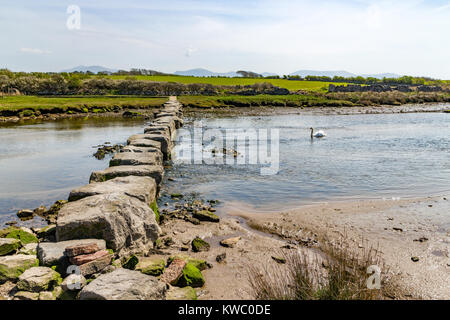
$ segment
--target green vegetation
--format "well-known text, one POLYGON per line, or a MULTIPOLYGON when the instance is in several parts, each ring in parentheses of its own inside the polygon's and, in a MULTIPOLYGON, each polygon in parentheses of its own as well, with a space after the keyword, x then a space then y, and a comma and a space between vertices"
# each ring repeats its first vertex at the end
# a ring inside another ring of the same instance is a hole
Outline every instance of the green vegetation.
POLYGON ((18 229, 11 232, 7 235, 6 234, 6 238, 11 238, 20 240, 20 242, 24 245, 31 243, 38 243, 38 241, 37 237, 32 234, 29 233, 19 229, 18 229))
POLYGON ((160 222, 160 214, 158 206, 156 200, 154 200, 150 205, 150 209, 152 209, 153 213, 154 211, 156 221, 159 225, 160 222))
POLYGON ((204 285, 205 281, 202 274, 200 270, 192 264, 191 263, 187 263, 183 269, 183 273, 181 277, 178 281, 176 285, 182 287, 184 287, 189 286, 194 288, 197 287, 201 287, 204 285))

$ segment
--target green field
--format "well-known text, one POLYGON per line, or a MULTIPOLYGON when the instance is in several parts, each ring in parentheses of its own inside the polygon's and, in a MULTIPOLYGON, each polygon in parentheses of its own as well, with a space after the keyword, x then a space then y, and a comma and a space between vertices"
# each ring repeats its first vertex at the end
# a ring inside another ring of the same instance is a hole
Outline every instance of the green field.
POLYGON ((46 109, 53 109, 57 108, 61 110, 65 110, 69 108, 73 108, 77 109, 84 108, 104 108, 117 106, 122 107, 132 106, 133 107, 144 107, 159 106, 167 101, 167 97, 153 97, 131 96, 69 96, 65 97, 37 96, 7 96, 0 99, 0 111, 5 110, 10 110, 31 109, 35 110, 46 109))
MULTIPOLYGON (((328 85, 332 82, 310 81, 300 81, 281 79, 238 78, 216 77, 202 77, 182 76, 130 76, 140 81, 141 80, 161 82, 176 82, 185 84, 198 83, 202 83, 206 84, 231 86, 238 85, 251 85, 257 83, 261 83, 268 82, 278 87, 285 88, 292 91, 302 90, 309 91, 321 91, 326 92, 328 89, 328 85)), ((106 76, 113 79, 125 79, 131 77, 129 76, 106 76)), ((332 83, 336 85, 340 85, 345 83, 332 83)))

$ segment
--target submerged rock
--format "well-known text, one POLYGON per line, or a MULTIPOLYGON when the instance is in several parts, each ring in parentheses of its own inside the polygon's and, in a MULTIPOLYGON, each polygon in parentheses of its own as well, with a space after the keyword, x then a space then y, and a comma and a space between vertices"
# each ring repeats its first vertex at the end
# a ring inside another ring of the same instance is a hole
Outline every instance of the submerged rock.
POLYGON ((121 166, 111 167, 101 171, 96 171, 92 173, 90 179, 90 183, 95 182, 104 182, 118 177, 137 176, 143 176, 150 177, 154 179, 158 185, 160 184, 164 175, 164 168, 160 165, 141 165, 137 166, 121 166))
POLYGON ((156 278, 151 276, 145 275, 140 272, 121 268, 107 274, 101 275, 81 290, 80 295, 80 300, 161 300, 165 299, 167 289, 167 285, 156 278))
POLYGON ((94 238, 106 240, 108 247, 112 249, 121 256, 129 254, 133 252, 150 250, 153 246, 153 242, 158 238, 160 231, 155 215, 148 205, 135 198, 124 195, 114 194, 106 194, 88 197, 77 201, 68 203, 59 213, 56 233, 58 241, 69 240, 76 238, 94 238))
POLYGON ((69 196, 69 201, 76 201, 90 196, 104 194, 110 194, 114 193, 121 194, 136 198, 150 205, 155 200, 157 187, 155 179, 150 177, 129 176, 125 177, 118 177, 104 182, 92 183, 76 189, 72 190, 69 196))

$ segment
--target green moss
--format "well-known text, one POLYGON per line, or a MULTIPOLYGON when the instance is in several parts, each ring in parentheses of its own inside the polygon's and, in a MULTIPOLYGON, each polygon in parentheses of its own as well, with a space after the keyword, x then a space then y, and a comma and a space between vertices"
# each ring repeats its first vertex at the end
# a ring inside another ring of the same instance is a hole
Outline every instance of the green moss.
POLYGON ((0 230, 0 238, 5 238, 7 235, 13 231, 17 230, 21 230, 19 228, 15 227, 7 227, 7 228, 0 230))
POLYGON ((183 287, 190 286, 194 288, 197 287, 201 287, 204 285, 205 281, 202 274, 200 270, 192 264, 191 263, 187 263, 183 270, 183 273, 177 283, 177 286, 183 287))
POLYGON ((30 259, 29 261, 25 261, 20 265, 9 268, 5 265, 0 264, 0 283, 9 280, 15 281, 24 271, 32 267, 36 267, 40 264, 38 259, 30 259))
POLYGON ((156 200, 154 200, 150 205, 150 207, 154 213, 155 214, 155 218, 158 224, 159 222, 160 224, 160 214, 158 206, 156 200))
POLYGON ((12 243, 6 243, 0 246, 0 256, 3 256, 15 251, 20 248, 21 244, 20 241, 15 241, 12 243))
POLYGON ((164 272, 165 268, 165 263, 164 259, 154 259, 150 260, 145 260, 141 261, 136 267, 136 270, 138 270, 145 274, 153 276, 158 276, 162 274, 164 272))
POLYGON ((170 195, 172 199, 173 198, 183 198, 183 195, 180 193, 174 193, 170 195))
POLYGON ((196 259, 185 255, 179 255, 175 256, 172 256, 168 258, 168 264, 171 264, 174 259, 178 259, 186 261, 186 263, 189 263, 193 265, 202 271, 208 268, 208 263, 204 260, 200 259, 196 259))
POLYGON ((210 248, 210 244, 202 239, 198 237, 196 237, 192 242, 192 248, 194 252, 210 251, 209 250, 210 248))
POLYGON ((133 255, 130 257, 129 257, 123 265, 123 269, 124 268, 131 270, 135 270, 136 266, 139 262, 139 260, 137 256, 133 255))
POLYGON ((38 243, 38 238, 32 234, 29 233, 19 229, 18 229, 9 233, 6 237, 7 238, 12 238, 20 240, 23 245, 25 245, 31 243, 38 243))
POLYGON ((219 217, 215 214, 207 210, 200 210, 202 211, 197 211, 193 213, 193 216, 199 220, 202 221, 218 222, 220 221, 219 217))

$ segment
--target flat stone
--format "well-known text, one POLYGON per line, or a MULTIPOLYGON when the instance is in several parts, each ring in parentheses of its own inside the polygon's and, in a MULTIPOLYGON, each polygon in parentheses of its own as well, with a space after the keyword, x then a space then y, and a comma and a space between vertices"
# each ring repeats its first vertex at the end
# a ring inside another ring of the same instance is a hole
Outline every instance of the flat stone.
POLYGON ((144 133, 149 134, 157 133, 161 133, 161 132, 168 136, 172 137, 172 133, 170 131, 170 126, 166 126, 162 125, 163 126, 154 125, 152 125, 145 128, 144 129, 144 133))
POLYGON ((174 285, 176 284, 183 274, 183 270, 187 262, 181 259, 174 259, 167 269, 166 267, 165 272, 161 275, 160 279, 161 281, 169 284, 174 285))
POLYGON ((73 291, 80 290, 84 287, 86 286, 87 282, 86 278, 81 274, 71 274, 65 278, 61 284, 61 287, 63 291, 73 291))
POLYGON ((161 133, 157 134, 153 134, 137 134, 132 136, 128 139, 127 144, 131 145, 133 141, 138 141, 145 140, 156 141, 161 143, 161 150, 164 156, 164 159, 167 159, 167 155, 170 154, 171 150, 173 146, 172 140, 170 135, 166 135, 161 133))
POLYGON ((112 255, 108 253, 92 261, 90 261, 79 266, 80 268, 81 274, 85 276, 100 272, 108 266, 110 265, 112 259, 112 255))
POLYGON ((94 253, 98 251, 100 251, 98 246, 97 243, 93 242, 91 243, 81 244, 73 246, 67 247, 66 246, 65 253, 66 257, 70 257, 69 259, 70 261, 72 257, 75 257, 81 255, 86 255, 94 253))
POLYGON ((160 258, 143 257, 139 259, 139 263, 136 265, 135 270, 140 271, 145 274, 153 276, 158 276, 162 274, 164 272, 165 268, 165 263, 164 259, 160 258))
POLYGON ((221 241, 220 242, 221 245, 225 247, 232 248, 238 243, 241 238, 242 237, 234 237, 226 239, 225 239, 221 241))
POLYGON ((104 170, 100 171, 96 171, 92 173, 90 179, 90 183, 95 182, 102 182, 110 180, 118 177, 137 176, 143 176, 150 177, 154 179, 158 185, 160 184, 164 175, 164 170, 163 166, 159 165, 143 165, 141 166, 122 166, 110 167, 104 170))
POLYGON ((9 280, 14 281, 26 270, 30 268, 38 265, 38 261, 35 256, 19 254, 18 255, 4 256, 0 258, 0 283, 4 282, 9 280))
POLYGON ((22 291, 18 291, 14 296, 13 300, 26 300, 24 301, 38 300, 39 298, 39 293, 33 292, 22 291))
POLYGON ((138 165, 163 165, 163 155, 155 152, 153 153, 136 153, 126 152, 124 153, 118 153, 114 155, 114 156, 110 161, 110 166, 133 165, 131 166, 138 165))
MULTIPOLYGON (((92 253, 79 255, 70 257, 69 260, 72 264, 80 266, 81 265, 98 259, 110 254, 107 250, 100 250, 102 251, 97 251, 92 253)), ((67 248, 66 251, 67 253, 67 248)))
POLYGON ((51 266, 61 264, 68 265, 68 260, 64 253, 67 247, 91 243, 95 242, 100 250, 106 249, 106 244, 105 240, 101 239, 78 239, 76 240, 65 241, 55 242, 42 242, 38 244, 37 251, 37 257, 38 255, 40 265, 45 266, 51 266))
POLYGON ((106 240, 107 246, 115 251, 118 255, 123 256, 136 252, 142 252, 153 248, 153 243, 158 237, 161 231, 157 223, 154 212, 150 209, 149 205, 135 198, 124 195, 114 194, 106 194, 88 197, 74 202, 70 202, 61 209, 58 216, 56 237, 58 241, 70 240, 76 238, 81 239, 85 238, 90 239, 94 238, 106 240))
POLYGON ((175 121, 171 120, 173 119, 169 119, 166 117, 161 117, 163 118, 158 118, 154 120, 152 124, 156 126, 160 126, 164 125, 169 127, 171 137, 173 137, 175 134, 177 128, 176 127, 175 121))
POLYGON ((220 221, 219 217, 215 214, 207 210, 202 210, 200 211, 194 211, 193 213, 193 217, 196 218, 201 221, 219 222, 220 221))
POLYGON ((52 292, 48 291, 44 291, 39 293, 39 300, 48 301, 56 300, 56 298, 54 294, 52 292))
POLYGON ((154 123, 174 123, 175 129, 177 129, 183 126, 183 120, 180 118, 176 116, 163 116, 165 117, 160 117, 156 119, 154 123))
POLYGON ((56 285, 58 285, 61 279, 59 273, 47 267, 32 267, 24 272, 19 276, 19 280, 17 286, 19 290, 34 292, 46 291, 56 285))
POLYGON ((25 210, 21 210, 17 212, 17 216, 22 219, 25 219, 33 217, 34 213, 33 211, 28 209, 23 209, 25 210))
POLYGON ((129 146, 150 148, 148 147, 156 148, 160 150, 161 150, 161 142, 153 140, 145 139, 133 139, 135 140, 131 140, 127 141, 129 146))
POLYGON ((150 147, 138 147, 130 145, 128 145, 121 150, 122 153, 158 153, 162 155, 160 148, 150 147))
POLYGON ((189 286, 187 287, 182 288, 176 287, 170 287, 166 295, 166 300, 197 300, 197 295, 195 289, 189 286))
POLYGON ((76 201, 90 196, 104 194, 110 194, 114 193, 121 194, 136 198, 150 205, 156 198, 157 185, 155 179, 150 177, 130 176, 125 177, 119 177, 103 182, 92 183, 76 189, 72 190, 69 196, 69 201, 76 201))
POLYGON ((120 268, 110 273, 106 274, 100 276, 81 290, 80 295, 80 300, 161 300, 165 299, 167 289, 167 285, 154 277, 146 275, 138 271, 134 271, 126 269, 120 268))
POLYGON ((21 247, 21 243, 20 240, 11 238, 0 238, 0 256, 3 256, 8 254, 14 252, 21 247))

